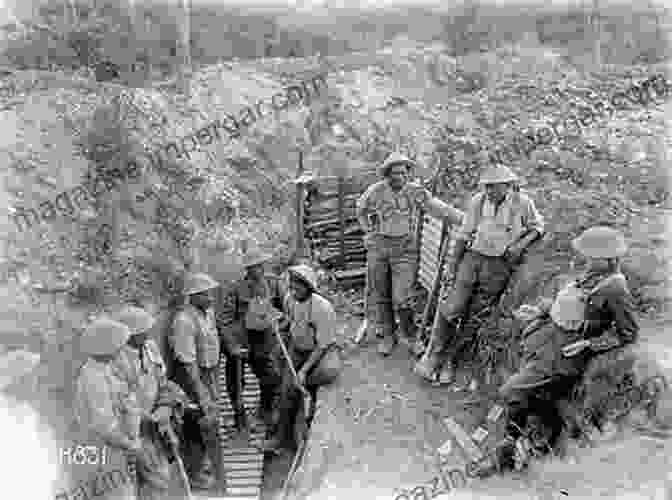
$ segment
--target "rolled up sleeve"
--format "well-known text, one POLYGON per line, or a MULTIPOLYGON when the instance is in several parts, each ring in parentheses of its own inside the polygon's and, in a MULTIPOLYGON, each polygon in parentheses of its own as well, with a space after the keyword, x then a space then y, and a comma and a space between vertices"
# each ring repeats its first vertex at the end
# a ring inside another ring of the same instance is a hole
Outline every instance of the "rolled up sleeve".
POLYGON ((472 241, 477 229, 478 211, 481 205, 481 199, 479 194, 478 196, 473 197, 466 211, 462 224, 455 234, 455 238, 466 241, 472 241))
POLYGON ((179 361, 186 364, 195 363, 197 359, 197 354, 195 340, 196 333, 196 328, 191 319, 182 313, 175 318, 173 335, 171 337, 171 341, 175 354, 179 361))
POLYGON ((527 199, 525 206, 525 210, 524 223, 527 230, 535 230, 540 234, 544 234, 544 220, 531 199, 527 199))
POLYGON ((365 219, 368 213, 369 207, 369 201, 376 184, 373 184, 359 197, 356 203, 356 215, 358 220, 365 219))
POLYGON ((335 340, 336 316, 333 306, 325 300, 315 304, 312 320, 315 327, 317 348, 322 348, 326 347, 335 340))

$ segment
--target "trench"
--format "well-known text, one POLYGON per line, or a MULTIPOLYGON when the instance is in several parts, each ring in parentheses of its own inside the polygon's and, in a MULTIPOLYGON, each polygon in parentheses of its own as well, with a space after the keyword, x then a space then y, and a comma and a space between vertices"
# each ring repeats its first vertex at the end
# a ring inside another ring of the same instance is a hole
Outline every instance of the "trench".
MULTIPOLYGON (((226 357, 222 356, 218 370, 220 393, 219 405, 220 409, 219 437, 221 446, 221 460, 222 473, 226 483, 226 489, 223 496, 196 493, 193 500, 212 500, 216 498, 246 500, 263 500, 277 498, 277 494, 281 491, 295 454, 277 456, 261 451, 262 442, 266 438, 267 430, 264 425, 250 430, 249 435, 242 438, 238 435, 234 421, 234 411, 226 389, 226 357)), ((260 399, 260 387, 259 382, 248 364, 244 364, 244 385, 242 399, 248 415, 255 412, 260 399)))

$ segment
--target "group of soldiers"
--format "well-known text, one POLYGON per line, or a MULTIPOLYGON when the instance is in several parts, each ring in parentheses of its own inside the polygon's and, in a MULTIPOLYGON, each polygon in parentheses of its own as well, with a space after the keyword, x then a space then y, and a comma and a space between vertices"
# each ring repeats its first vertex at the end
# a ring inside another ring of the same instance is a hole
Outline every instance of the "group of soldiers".
POLYGON ((235 413, 235 424, 240 431, 265 424, 270 433, 260 447, 263 451, 280 452, 296 448, 296 420, 310 417, 299 411, 303 394, 315 396, 317 386, 330 381, 328 373, 320 370, 322 360, 333 344, 335 314, 331 303, 317 292, 316 272, 305 263, 289 267, 286 281, 264 273, 264 264, 270 256, 252 248, 245 256, 245 275, 233 292, 233 323, 220 321, 226 289, 208 274, 191 272, 184 278, 183 298, 172 317, 167 338, 167 348, 162 351, 151 335, 157 321, 149 312, 135 305, 127 305, 118 311, 97 318, 88 325, 81 339, 81 349, 88 357, 78 376, 76 386, 75 411, 78 422, 135 464, 139 498, 183 498, 179 494, 192 488, 216 491, 225 491, 218 445, 219 409, 218 367, 221 355, 226 357, 226 388, 235 413), (258 410, 248 416, 241 397, 244 381, 241 367, 247 361, 260 383, 261 395, 258 410))
MULTIPOLYGON (((618 349, 636 341, 639 329, 633 313, 633 301, 619 263, 628 249, 623 234, 616 229, 601 226, 589 228, 572 241, 572 246, 585 263, 585 273, 562 288, 554 299, 541 298, 536 305, 525 305, 514 313, 522 321, 522 357, 519 369, 499 389, 499 396, 508 412, 507 437, 498 449, 501 464, 521 464, 524 438, 533 430, 553 447, 564 427, 557 401, 568 394, 580 379, 590 360, 599 354, 618 349)), ((480 179, 481 190, 470 199, 459 228, 453 234, 455 244, 452 265, 445 275, 454 277, 452 289, 438 303, 429 341, 417 349, 422 356, 415 366, 415 372, 424 379, 438 385, 453 383, 462 347, 474 339, 463 326, 479 307, 496 306, 531 246, 544 236, 544 222, 532 199, 520 191, 519 179, 509 167, 499 164, 487 168, 480 179)), ((389 356, 404 335, 411 344, 421 339, 413 320, 413 289, 419 255, 417 224, 422 211, 442 217, 437 199, 423 186, 409 181, 409 176, 417 165, 409 158, 393 152, 382 165, 382 180, 370 186, 357 202, 357 215, 366 234, 368 299, 375 311, 380 355, 389 356)), ((594 424, 599 427, 602 416, 594 414, 594 424)))
MULTIPOLYGON (((316 272, 306 264, 292 265, 284 275, 286 279, 264 273, 270 256, 255 248, 245 253, 245 274, 233 290, 233 322, 223 320, 224 286, 205 273, 189 273, 184 280, 182 298, 171 317, 165 350, 151 337, 158 319, 135 303, 91 321, 81 337, 80 350, 88 357, 77 376, 74 406, 77 421, 127 461, 135 464, 139 488, 122 498, 181 498, 186 486, 209 489, 223 486, 218 448, 219 394, 217 371, 222 355, 226 358, 226 387, 239 429, 264 425, 270 432, 260 448, 268 452, 296 449, 296 426, 310 416, 301 411, 303 396, 315 398, 316 388, 334 379, 325 362, 334 345, 336 320, 333 305, 319 293, 316 272), (243 363, 248 363, 260 383, 261 395, 257 411, 249 415, 241 400, 243 363)), ((523 354, 519 369, 498 390, 508 412, 507 440, 501 446, 502 463, 520 463, 520 438, 527 427, 539 424, 552 444, 563 426, 555 401, 575 385, 593 356, 635 342, 638 335, 631 296, 619 262, 628 249, 623 234, 609 227, 591 227, 572 241, 573 247, 586 262, 586 272, 562 288, 556 297, 516 311, 526 324, 522 334, 523 354)), ((439 302, 430 338, 414 371, 432 383, 452 383, 459 360, 460 345, 469 341, 461 325, 468 319, 474 297, 479 295, 497 302, 531 245, 544 235, 544 223, 532 200, 519 190, 517 176, 504 165, 487 168, 480 181, 483 190, 472 197, 458 231, 453 266, 447 273, 455 277, 451 292, 439 302)), ((425 188, 408 180, 415 162, 395 152, 382 165, 383 180, 372 184, 359 199, 356 213, 366 234, 369 298, 376 311, 380 354, 390 356, 402 335, 411 340, 419 338, 414 321, 413 290, 419 251, 416 228, 420 213, 426 210, 441 216, 441 203, 425 188)))

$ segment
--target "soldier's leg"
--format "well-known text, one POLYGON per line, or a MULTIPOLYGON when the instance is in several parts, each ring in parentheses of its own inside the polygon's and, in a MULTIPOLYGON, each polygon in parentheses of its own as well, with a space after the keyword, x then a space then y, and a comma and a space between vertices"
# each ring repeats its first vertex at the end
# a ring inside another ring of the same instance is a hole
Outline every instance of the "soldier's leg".
POLYGON ((271 330, 266 332, 259 332, 254 336, 250 336, 250 365, 260 384, 261 394, 257 417, 262 420, 268 425, 272 425, 272 412, 274 404, 276 404, 279 396, 281 381, 281 375, 277 372, 273 357, 273 347, 271 341, 273 334, 271 330))
POLYGON ((483 294, 494 301, 498 299, 505 290, 508 285, 514 270, 503 258, 485 258, 480 266, 478 278, 479 288, 483 294))
POLYGON ((390 260, 392 283, 392 296, 393 308, 399 319, 401 334, 409 339, 413 339, 415 335, 415 330, 413 304, 413 294, 415 281, 417 272, 418 252, 417 246, 409 240, 403 244, 400 248, 394 250, 390 260))
POLYGON ((394 332, 394 318, 391 300, 391 273, 389 259, 389 251, 385 246, 387 243, 384 238, 377 238, 372 240, 367 250, 367 274, 368 282, 370 286, 369 297, 375 310, 376 322, 376 331, 377 337, 382 337, 381 352, 385 351, 390 347, 385 344, 391 339, 394 332))
POLYGON ((435 381, 440 364, 445 361, 451 365, 455 363, 451 355, 446 356, 445 350, 459 339, 454 338, 458 333, 457 324, 468 304, 473 290, 479 267, 479 263, 472 253, 468 252, 465 256, 459 268, 455 281, 455 286, 449 297, 439 303, 433 325, 429 343, 424 355, 416 366, 416 370, 422 377, 435 381))
MULTIPOLYGON (((205 476, 212 476, 216 481, 221 481, 222 477, 221 458, 219 452, 218 432, 219 420, 217 417, 214 421, 202 422, 201 428, 206 450, 201 467, 201 473, 205 476)), ((219 386, 216 375, 216 368, 201 368, 202 379, 209 391, 213 401, 217 402, 219 400, 218 393, 219 386)))

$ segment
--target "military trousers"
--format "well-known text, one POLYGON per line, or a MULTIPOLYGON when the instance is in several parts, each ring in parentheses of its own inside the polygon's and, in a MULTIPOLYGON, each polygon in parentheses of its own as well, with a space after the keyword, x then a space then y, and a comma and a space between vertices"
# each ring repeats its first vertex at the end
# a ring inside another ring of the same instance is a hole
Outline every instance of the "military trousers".
MULTIPOLYGON (((274 357, 276 343, 271 329, 263 331, 247 330, 246 335, 249 346, 249 363, 252 371, 259 381, 261 392, 261 406, 264 411, 270 411, 279 396, 281 381, 281 377, 278 365, 274 357)), ((239 359, 235 357, 227 355, 226 371, 227 391, 235 408, 238 397, 238 388, 244 390, 244 375, 238 387, 237 378, 243 373, 243 366, 238 367, 239 359)))
POLYGON ((395 312, 412 307, 413 289, 416 276, 419 252, 417 243, 412 236, 395 237, 382 235, 372 235, 367 245, 367 281, 369 289, 368 297, 375 312, 377 332, 381 335, 393 335, 395 324, 395 312))
MULTIPOLYGON (((446 359, 454 357, 471 339, 464 337, 464 330, 458 331, 455 327, 457 321, 464 316, 467 311, 473 312, 481 306, 495 302, 506 288, 512 275, 514 268, 502 257, 496 257, 486 256, 473 251, 467 251, 457 271, 454 288, 448 297, 439 303, 433 326, 429 347, 429 353, 435 365, 446 359)), ((437 365, 431 368, 436 369, 437 365)))

